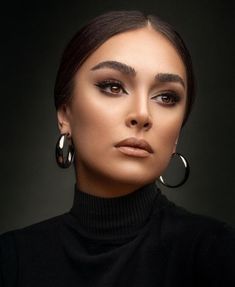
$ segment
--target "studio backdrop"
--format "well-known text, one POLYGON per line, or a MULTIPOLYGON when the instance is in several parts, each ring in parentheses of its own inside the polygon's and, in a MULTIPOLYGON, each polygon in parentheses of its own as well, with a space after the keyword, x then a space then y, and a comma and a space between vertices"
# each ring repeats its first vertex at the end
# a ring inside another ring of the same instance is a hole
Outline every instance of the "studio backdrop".
POLYGON ((67 43, 78 29, 96 15, 112 10, 141 10, 148 14, 155 14, 172 24, 184 38, 192 56, 197 83, 197 97, 193 111, 186 125, 182 131, 177 150, 188 159, 191 169, 190 178, 184 186, 174 189, 164 188, 159 182, 159 186, 169 199, 182 206, 190 211, 214 217, 235 226, 235 152, 235 124, 234 59, 235 46, 234 41, 235 29, 234 1, 157 1, 88 1, 44 1, 19 1, 11 2, 2 7, 1 60, 1 173, 0 212, 0 233, 13 229, 26 226, 63 213, 71 208, 74 191, 75 177, 73 169, 65 170, 59 169, 55 161, 55 145, 59 135, 53 99, 54 83, 62 52, 67 43))

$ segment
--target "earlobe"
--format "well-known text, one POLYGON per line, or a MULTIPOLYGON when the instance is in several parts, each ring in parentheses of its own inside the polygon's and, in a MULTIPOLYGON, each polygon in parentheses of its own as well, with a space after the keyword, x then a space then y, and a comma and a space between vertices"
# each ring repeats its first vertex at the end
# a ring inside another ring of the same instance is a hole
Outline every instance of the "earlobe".
POLYGON ((66 133, 67 134, 69 133, 71 136, 71 130, 69 118, 68 111, 68 107, 66 105, 62 105, 57 111, 57 121, 58 127, 60 131, 61 135, 62 134, 66 133))

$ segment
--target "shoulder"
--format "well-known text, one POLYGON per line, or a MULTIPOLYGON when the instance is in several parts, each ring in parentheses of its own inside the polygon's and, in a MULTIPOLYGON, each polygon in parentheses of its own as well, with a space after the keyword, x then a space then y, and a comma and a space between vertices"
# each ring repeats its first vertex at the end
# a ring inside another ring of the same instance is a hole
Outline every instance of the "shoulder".
POLYGON ((7 284, 3 286, 14 286, 17 276, 19 260, 28 256, 33 252, 39 254, 43 251, 48 253, 50 249, 53 249, 54 242, 58 235, 58 230, 67 214, 63 214, 28 226, 23 228, 12 230, 4 233, 0 235, 0 287, 3 282, 7 284), (11 276, 8 276, 10 269, 11 271, 11 276))
POLYGON ((201 234, 201 235, 206 233, 211 234, 216 234, 221 236, 224 234, 226 237, 229 233, 232 238, 235 233, 235 228, 234 228, 225 222, 212 217, 192 212, 168 200, 165 195, 161 194, 161 199, 162 203, 159 209, 159 213, 161 220, 162 231, 165 235, 175 233, 186 233, 193 236, 201 234))
POLYGON ((162 204, 160 205, 159 212, 154 213, 160 219, 161 225, 160 230, 161 238, 165 245, 177 247, 183 246, 187 246, 191 248, 195 248, 199 251, 204 251, 213 252, 218 255, 220 251, 228 254, 232 253, 235 259, 235 228, 223 221, 209 216, 193 213, 178 205, 168 200, 165 195, 161 195, 162 204))
POLYGON ((215 282, 215 286, 235 286, 235 278, 234 274, 235 268, 235 229, 227 223, 209 216, 202 215, 191 212, 171 202, 166 199, 166 205, 160 210, 161 224, 161 238, 164 246, 168 253, 176 255, 181 258, 181 262, 190 259, 194 267, 193 270, 199 276, 196 276, 203 286, 203 282, 215 282))
POLYGON ((169 207, 162 211, 162 233, 165 239, 172 238, 174 233, 174 238, 179 240, 185 243, 190 242, 194 243, 197 248, 201 248, 208 251, 213 252, 218 254, 219 250, 228 254, 232 252, 235 257, 235 228, 223 221, 209 216, 194 213, 189 211, 182 207, 173 204, 169 206, 169 207))
POLYGON ((17 278, 18 264, 18 260, 15 242, 13 234, 13 232, 7 232, 1 235, 0 236, 0 286, 16 286, 17 278), (11 276, 8 276, 9 272, 10 269, 11 271, 11 276))
POLYGON ((67 216, 67 213, 60 215, 41 221, 22 228, 17 229, 9 231, 6 232, 0 235, 0 249, 2 247, 1 246, 10 245, 17 245, 18 241, 22 239, 25 240, 31 240, 34 236, 39 241, 48 236, 56 232, 63 222, 65 217, 67 216))

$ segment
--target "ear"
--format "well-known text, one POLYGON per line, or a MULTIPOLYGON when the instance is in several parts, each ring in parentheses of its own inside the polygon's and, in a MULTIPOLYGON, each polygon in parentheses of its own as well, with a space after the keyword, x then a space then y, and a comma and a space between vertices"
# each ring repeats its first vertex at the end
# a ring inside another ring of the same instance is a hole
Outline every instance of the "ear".
POLYGON ((60 131, 61 134, 68 133, 71 135, 71 131, 70 116, 70 111, 68 106, 64 104, 65 105, 60 105, 62 106, 58 108, 57 113, 57 121, 58 127, 60 131))

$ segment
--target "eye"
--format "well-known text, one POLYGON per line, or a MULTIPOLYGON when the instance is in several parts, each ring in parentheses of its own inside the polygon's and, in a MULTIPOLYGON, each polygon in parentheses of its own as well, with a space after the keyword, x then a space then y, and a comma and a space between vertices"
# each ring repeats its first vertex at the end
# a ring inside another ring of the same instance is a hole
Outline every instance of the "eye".
POLYGON ((114 95, 114 94, 118 95, 122 93, 128 94, 127 93, 123 87, 123 85, 120 81, 114 80, 103 80, 105 81, 97 82, 95 85, 100 88, 102 92, 104 92, 108 94, 114 95))
POLYGON ((173 106, 178 102, 180 101, 180 96, 174 92, 165 92, 161 94, 153 97, 151 98, 153 99, 157 102, 163 105, 172 106, 173 106))

